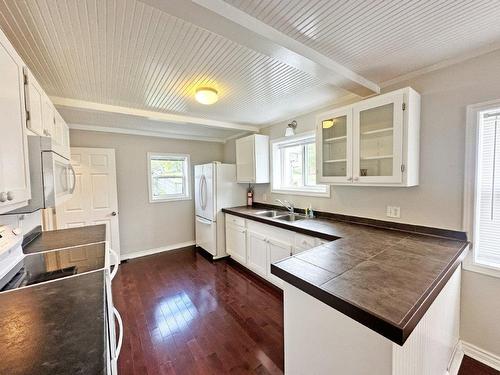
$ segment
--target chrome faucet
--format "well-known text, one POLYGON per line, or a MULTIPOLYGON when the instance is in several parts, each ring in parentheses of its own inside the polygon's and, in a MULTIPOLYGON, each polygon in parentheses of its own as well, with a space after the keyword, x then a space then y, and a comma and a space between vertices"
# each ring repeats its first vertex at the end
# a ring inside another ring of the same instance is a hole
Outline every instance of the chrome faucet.
POLYGON ((282 201, 280 199, 276 199, 277 203, 278 202, 290 212, 290 214, 294 214, 294 204, 286 200, 282 201))

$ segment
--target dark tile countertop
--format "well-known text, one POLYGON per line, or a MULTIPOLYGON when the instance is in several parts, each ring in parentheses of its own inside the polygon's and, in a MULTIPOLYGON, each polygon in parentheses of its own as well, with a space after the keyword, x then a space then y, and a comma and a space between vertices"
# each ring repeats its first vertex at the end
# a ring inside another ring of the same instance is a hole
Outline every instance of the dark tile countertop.
POLYGON ((62 374, 106 374, 105 309, 105 274, 102 270, 1 293, 0 294, 0 347, 2 351, 0 365, 0 374, 18 375, 23 374, 55 375, 62 374))
POLYGON ((48 231, 43 231, 30 236, 31 238, 29 242, 23 245, 23 252, 27 254, 65 248, 102 242, 106 241, 106 228, 105 224, 100 224, 98 225, 48 231))
MULTIPOLYGON (((379 226, 384 222, 377 221, 377 227, 344 221, 320 218, 302 220, 291 223, 255 215, 257 211, 262 211, 262 207, 253 208, 244 206, 222 210, 227 213, 286 229, 333 241, 277 262, 271 266, 271 272, 282 279, 400 345, 403 344, 466 255, 468 241, 421 234, 410 231, 386 229, 379 226)), ((439 233, 446 233, 446 230, 435 230, 439 233)))

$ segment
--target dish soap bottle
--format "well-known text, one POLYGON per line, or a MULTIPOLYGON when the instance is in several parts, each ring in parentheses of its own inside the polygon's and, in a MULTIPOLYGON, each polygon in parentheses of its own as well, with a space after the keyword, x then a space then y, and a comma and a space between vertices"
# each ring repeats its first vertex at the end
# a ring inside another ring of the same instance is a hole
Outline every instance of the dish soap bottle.
POLYGON ((310 218, 314 218, 314 212, 312 208, 312 205, 310 204, 308 209, 306 210, 307 214, 308 217, 310 218))

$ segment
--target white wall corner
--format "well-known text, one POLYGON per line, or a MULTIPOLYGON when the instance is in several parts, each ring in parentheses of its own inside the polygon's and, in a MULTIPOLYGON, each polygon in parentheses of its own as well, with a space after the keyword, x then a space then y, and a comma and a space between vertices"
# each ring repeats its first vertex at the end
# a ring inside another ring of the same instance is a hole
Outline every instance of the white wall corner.
POLYGON ((175 250, 181 248, 195 245, 195 241, 189 241, 187 242, 179 243, 161 247, 131 252, 132 253, 127 253, 121 254, 120 260, 122 261, 155 254, 167 251, 175 250))
POLYGON ((453 352, 448 368, 446 375, 458 375, 459 370, 463 359, 464 353, 462 348, 461 341, 458 341, 453 352))

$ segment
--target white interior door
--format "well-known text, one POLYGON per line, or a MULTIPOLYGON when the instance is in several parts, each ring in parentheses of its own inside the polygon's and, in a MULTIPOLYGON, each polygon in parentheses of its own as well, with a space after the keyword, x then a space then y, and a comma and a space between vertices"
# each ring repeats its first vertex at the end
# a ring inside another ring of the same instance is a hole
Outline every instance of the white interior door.
POLYGON ((87 225, 106 224, 106 237, 110 242, 110 246, 118 255, 120 254, 118 208, 115 161, 115 149, 71 147, 71 162, 75 170, 76 178, 76 184, 74 192, 71 198, 57 208, 57 229, 76 227, 87 225))

